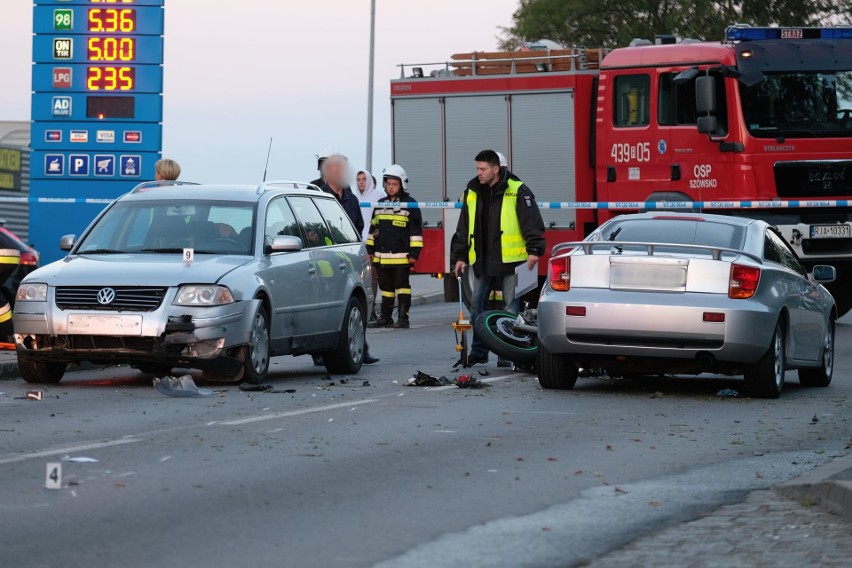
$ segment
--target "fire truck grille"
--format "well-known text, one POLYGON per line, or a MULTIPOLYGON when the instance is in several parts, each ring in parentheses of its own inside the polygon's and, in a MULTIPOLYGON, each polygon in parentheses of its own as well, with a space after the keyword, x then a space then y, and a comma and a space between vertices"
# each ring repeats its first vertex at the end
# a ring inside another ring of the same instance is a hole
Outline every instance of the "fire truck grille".
POLYGON ((819 162, 779 162, 774 165, 774 173, 778 196, 782 198, 821 198, 834 199, 850 195, 852 191, 852 160, 834 160, 819 162))

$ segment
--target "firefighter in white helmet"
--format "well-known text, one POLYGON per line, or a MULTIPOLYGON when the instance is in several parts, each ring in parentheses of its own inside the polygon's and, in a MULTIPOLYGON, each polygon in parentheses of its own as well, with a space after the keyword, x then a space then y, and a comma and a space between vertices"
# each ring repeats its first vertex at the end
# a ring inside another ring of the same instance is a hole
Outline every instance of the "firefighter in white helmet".
POLYGON ((367 240, 367 250, 372 260, 374 269, 378 269, 378 278, 382 299, 379 318, 369 325, 373 328, 389 327, 400 328, 408 328, 412 292, 409 279, 411 266, 415 263, 423 247, 422 226, 422 217, 416 201, 408 195, 408 178, 405 170, 395 163, 384 170, 383 183, 387 196, 379 200, 376 204, 371 222, 370 234, 367 240), (396 323, 392 319, 394 300, 398 298, 398 319, 396 323), (403 203, 416 205, 411 208, 398 206, 403 203))

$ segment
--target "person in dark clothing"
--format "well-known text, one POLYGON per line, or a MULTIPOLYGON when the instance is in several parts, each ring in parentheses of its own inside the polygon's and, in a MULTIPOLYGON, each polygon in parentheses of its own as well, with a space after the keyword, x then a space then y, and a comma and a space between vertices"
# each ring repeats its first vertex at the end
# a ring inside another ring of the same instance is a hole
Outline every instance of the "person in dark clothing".
MULTIPOLYGON (((545 252, 544 223, 532 192, 524 183, 501 164, 498 154, 492 150, 484 150, 475 157, 477 176, 470 181, 462 197, 463 205, 451 251, 455 275, 459 276, 467 269, 473 269, 473 294, 471 308, 471 321, 475 320, 484 311, 492 285, 502 292, 504 308, 509 311, 517 312, 515 268, 525 262, 531 270, 545 252)), ((474 333, 469 359, 469 364, 488 363, 488 352, 474 333)))
MULTIPOLYGON (((326 158, 322 165, 321 171, 325 180, 320 189, 325 192, 334 195, 352 222, 359 234, 363 231, 364 223, 358 200, 354 195, 346 182, 348 171, 348 161, 346 157, 340 154, 335 154, 326 158)), ((365 350, 363 358, 363 364, 375 364, 381 360, 370 355, 368 346, 365 341, 365 350)), ((314 364, 318 366, 325 365, 321 356, 314 356, 314 364)))
POLYGON ((423 246, 422 227, 422 217, 419 208, 402 208, 397 205, 401 203, 418 203, 407 194, 408 176, 401 166, 393 164, 384 171, 383 182, 387 195, 376 203, 371 224, 371 230, 367 242, 367 250, 372 259, 374 268, 378 268, 378 277, 382 298, 380 317, 369 325, 374 328, 388 327, 401 328, 409 328, 409 312, 411 304, 410 269, 419 256, 423 246), (399 299, 397 323, 393 322, 392 315, 395 298, 399 299))
POLYGON ((359 234, 363 233, 364 223, 359 202, 346 182, 348 167, 348 161, 345 156, 337 154, 327 158, 322 167, 322 171, 325 182, 320 186, 320 190, 335 196, 347 215, 352 221, 359 234))

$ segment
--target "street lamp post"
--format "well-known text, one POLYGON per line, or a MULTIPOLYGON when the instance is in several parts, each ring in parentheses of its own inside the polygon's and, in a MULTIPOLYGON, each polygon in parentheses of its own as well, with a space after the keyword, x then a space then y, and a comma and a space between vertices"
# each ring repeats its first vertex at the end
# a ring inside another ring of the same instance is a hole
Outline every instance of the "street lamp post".
POLYGON ((374 62, 375 40, 375 14, 376 0, 371 0, 370 23, 369 63, 368 80, 367 136, 366 149, 366 168, 372 172, 373 129, 373 106, 374 84, 374 62))

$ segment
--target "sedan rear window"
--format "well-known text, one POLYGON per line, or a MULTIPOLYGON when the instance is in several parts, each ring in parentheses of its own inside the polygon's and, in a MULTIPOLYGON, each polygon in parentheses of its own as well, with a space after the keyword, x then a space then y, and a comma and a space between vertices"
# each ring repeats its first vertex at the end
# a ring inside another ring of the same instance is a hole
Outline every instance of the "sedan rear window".
POLYGON ((646 242, 697 245, 741 250, 745 236, 745 227, 702 220, 676 219, 634 219, 613 224, 607 227, 603 234, 603 239, 615 242, 646 242))

